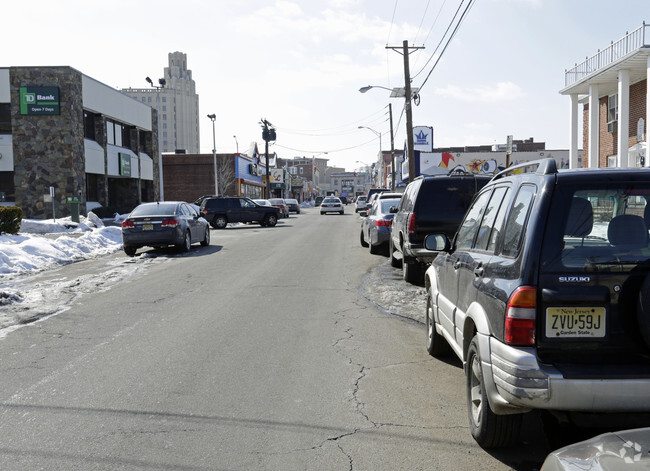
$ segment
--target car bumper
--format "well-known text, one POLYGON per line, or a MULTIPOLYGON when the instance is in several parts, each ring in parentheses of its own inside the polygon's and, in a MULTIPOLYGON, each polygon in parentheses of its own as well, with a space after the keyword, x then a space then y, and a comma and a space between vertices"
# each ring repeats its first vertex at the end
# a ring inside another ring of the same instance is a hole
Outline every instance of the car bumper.
POLYGON ((423 243, 416 244, 412 243, 405 243, 404 247, 404 251, 403 255, 407 261, 412 261, 416 260, 422 263, 430 264, 437 255, 437 253, 424 248, 423 243))
POLYGON ((175 245, 183 243, 183 233, 177 229, 171 229, 167 231, 151 232, 122 232, 123 245, 128 246, 135 246, 140 247, 147 246, 151 247, 169 245, 175 245))
POLYGON ((383 230, 370 230, 369 234, 370 236, 370 243, 374 246, 387 245, 389 241, 390 235, 390 231, 385 229, 383 230))
POLYGON ((342 207, 329 207, 325 208, 321 207, 320 210, 321 213, 332 212, 339 212, 344 211, 344 208, 342 207))
POLYGON ((495 413, 512 411, 512 406, 523 409, 540 409, 585 412, 650 412, 650 378, 620 379, 581 379, 565 378, 560 371, 551 365, 538 363, 534 348, 514 347, 505 344, 492 337, 481 335, 482 352, 489 351, 491 355, 482 355, 484 360, 482 367, 491 406, 495 413), (491 362, 485 361, 487 357, 491 362))

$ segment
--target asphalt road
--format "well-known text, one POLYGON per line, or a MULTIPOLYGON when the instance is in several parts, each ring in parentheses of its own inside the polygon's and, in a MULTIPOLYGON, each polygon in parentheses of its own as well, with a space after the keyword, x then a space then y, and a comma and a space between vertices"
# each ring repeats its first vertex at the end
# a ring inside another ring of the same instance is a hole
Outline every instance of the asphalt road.
MULTIPOLYGON (((158 470, 469 470, 538 469, 548 450, 534 415, 527 420, 520 447, 489 454, 476 445, 468 431, 462 370, 459 361, 440 362, 428 356, 424 347, 424 327, 420 323, 385 313, 362 296, 364 283, 387 263, 385 257, 373 256, 360 247, 358 217, 350 208, 345 215, 320 215, 314 208, 280 222, 274 229, 244 224, 213 231, 210 247, 194 246, 189 255, 175 255, 172 250, 152 252, 166 258, 103 290, 76 298, 68 311, 16 330, 0 340, 0 470, 102 470, 125 469, 158 470)), ((85 270, 101 272, 106 261, 85 262, 85 270)))

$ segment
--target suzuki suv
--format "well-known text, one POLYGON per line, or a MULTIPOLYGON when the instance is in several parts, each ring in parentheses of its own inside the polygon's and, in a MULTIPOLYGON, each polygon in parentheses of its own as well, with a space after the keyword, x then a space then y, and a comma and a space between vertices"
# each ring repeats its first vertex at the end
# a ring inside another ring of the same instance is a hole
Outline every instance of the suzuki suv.
POLYGON ((478 193, 451 242, 444 231, 426 236, 425 247, 439 252, 425 275, 427 346, 430 355, 442 356, 452 351, 463 361, 466 377, 466 392, 470 431, 477 442, 485 448, 511 445, 517 437, 523 413, 535 409, 547 410, 555 418, 574 423, 593 417, 593 413, 613 413, 627 421, 633 413, 650 412, 650 248, 648 228, 650 221, 650 170, 642 168, 557 170, 555 160, 548 159, 520 165, 500 173, 478 193))

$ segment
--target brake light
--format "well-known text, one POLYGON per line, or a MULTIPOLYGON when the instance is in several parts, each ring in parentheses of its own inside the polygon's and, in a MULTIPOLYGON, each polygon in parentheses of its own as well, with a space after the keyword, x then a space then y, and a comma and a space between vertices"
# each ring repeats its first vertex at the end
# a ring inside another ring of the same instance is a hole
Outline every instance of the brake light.
POLYGON ((122 228, 133 228, 135 227, 133 222, 129 220, 124 220, 121 225, 122 228))
POLYGON ((381 226, 388 227, 391 225, 391 220, 376 220, 375 223, 376 226, 379 227, 381 226))
POLYGON ((161 227, 169 227, 173 228, 177 227, 179 223, 178 219, 174 218, 171 219, 163 220, 161 224, 161 227))
POLYGON ((518 287, 511 296, 508 302, 506 314, 504 339, 506 344, 522 346, 533 346, 535 342, 536 299, 536 287, 518 287))
POLYGON ((415 213, 410 213, 408 223, 408 234, 415 234, 415 213))

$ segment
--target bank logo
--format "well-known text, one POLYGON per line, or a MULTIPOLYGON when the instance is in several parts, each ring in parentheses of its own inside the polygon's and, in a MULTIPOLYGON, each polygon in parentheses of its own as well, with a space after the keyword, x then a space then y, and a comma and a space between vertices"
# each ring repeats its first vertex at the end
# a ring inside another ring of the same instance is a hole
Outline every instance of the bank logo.
POLYGON ((35 93, 25 93, 23 96, 24 103, 27 104, 35 104, 36 102, 36 97, 35 93))

